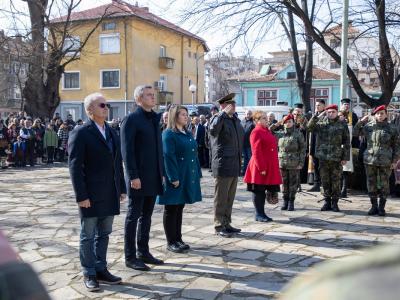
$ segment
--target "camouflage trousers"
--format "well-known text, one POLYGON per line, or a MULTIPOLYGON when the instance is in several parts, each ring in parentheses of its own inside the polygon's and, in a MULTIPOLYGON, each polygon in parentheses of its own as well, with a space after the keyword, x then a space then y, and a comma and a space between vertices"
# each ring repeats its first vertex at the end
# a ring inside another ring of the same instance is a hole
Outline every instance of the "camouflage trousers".
POLYGON ((294 169, 283 169, 281 168, 280 170, 283 182, 283 189, 282 193, 284 198, 290 198, 294 199, 299 186, 300 170, 294 169))
POLYGON ((321 182, 323 189, 322 193, 325 198, 338 199, 340 198, 341 187, 340 182, 341 177, 342 173, 342 166, 340 162, 334 161, 320 160, 320 172, 321 182))
POLYGON ((365 168, 367 179, 367 186, 369 195, 375 197, 379 194, 380 197, 386 198, 389 193, 390 193, 389 180, 392 171, 390 167, 386 167, 370 165, 365 164, 365 168))

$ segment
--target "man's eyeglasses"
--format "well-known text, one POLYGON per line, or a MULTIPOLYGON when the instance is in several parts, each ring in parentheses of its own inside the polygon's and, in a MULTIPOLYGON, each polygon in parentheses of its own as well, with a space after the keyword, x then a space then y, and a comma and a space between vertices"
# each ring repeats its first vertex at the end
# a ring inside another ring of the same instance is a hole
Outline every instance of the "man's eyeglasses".
POLYGON ((107 103, 101 103, 100 102, 99 107, 104 109, 106 106, 109 110, 111 107, 111 105, 107 103))

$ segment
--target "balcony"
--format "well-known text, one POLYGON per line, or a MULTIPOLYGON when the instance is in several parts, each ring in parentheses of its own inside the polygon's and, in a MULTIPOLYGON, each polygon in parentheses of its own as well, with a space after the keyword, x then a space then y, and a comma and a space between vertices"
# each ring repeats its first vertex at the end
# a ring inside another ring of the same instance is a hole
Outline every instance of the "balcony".
POLYGON ((159 57, 159 67, 163 69, 173 69, 174 67, 175 59, 168 57, 159 57))
POLYGON ((169 103, 173 103, 173 92, 165 91, 159 91, 158 94, 158 104, 163 105, 167 105, 169 103))

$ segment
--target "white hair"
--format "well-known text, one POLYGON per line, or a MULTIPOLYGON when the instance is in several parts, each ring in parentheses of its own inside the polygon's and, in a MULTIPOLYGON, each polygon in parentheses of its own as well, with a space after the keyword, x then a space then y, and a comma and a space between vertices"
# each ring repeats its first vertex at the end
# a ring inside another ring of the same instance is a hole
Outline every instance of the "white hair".
POLYGON ((275 114, 273 112, 269 112, 268 111, 267 116, 274 116, 275 118, 275 114))
POLYGON ((145 88, 146 89, 150 89, 154 88, 150 85, 140 85, 136 87, 134 91, 134 100, 137 102, 139 98, 143 96, 145 88))
POLYGON ((88 112, 89 107, 91 106, 93 102, 101 98, 105 98, 104 97, 101 93, 96 92, 96 93, 89 94, 89 95, 85 97, 84 102, 84 107, 86 112, 88 112))

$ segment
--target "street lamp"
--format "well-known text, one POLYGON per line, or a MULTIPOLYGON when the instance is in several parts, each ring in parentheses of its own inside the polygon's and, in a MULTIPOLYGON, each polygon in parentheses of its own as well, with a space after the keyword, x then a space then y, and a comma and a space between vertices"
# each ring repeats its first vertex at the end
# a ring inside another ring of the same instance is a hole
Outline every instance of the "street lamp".
POLYGON ((192 109, 194 109, 194 95, 197 89, 196 85, 192 84, 189 86, 189 90, 192 94, 192 109))

